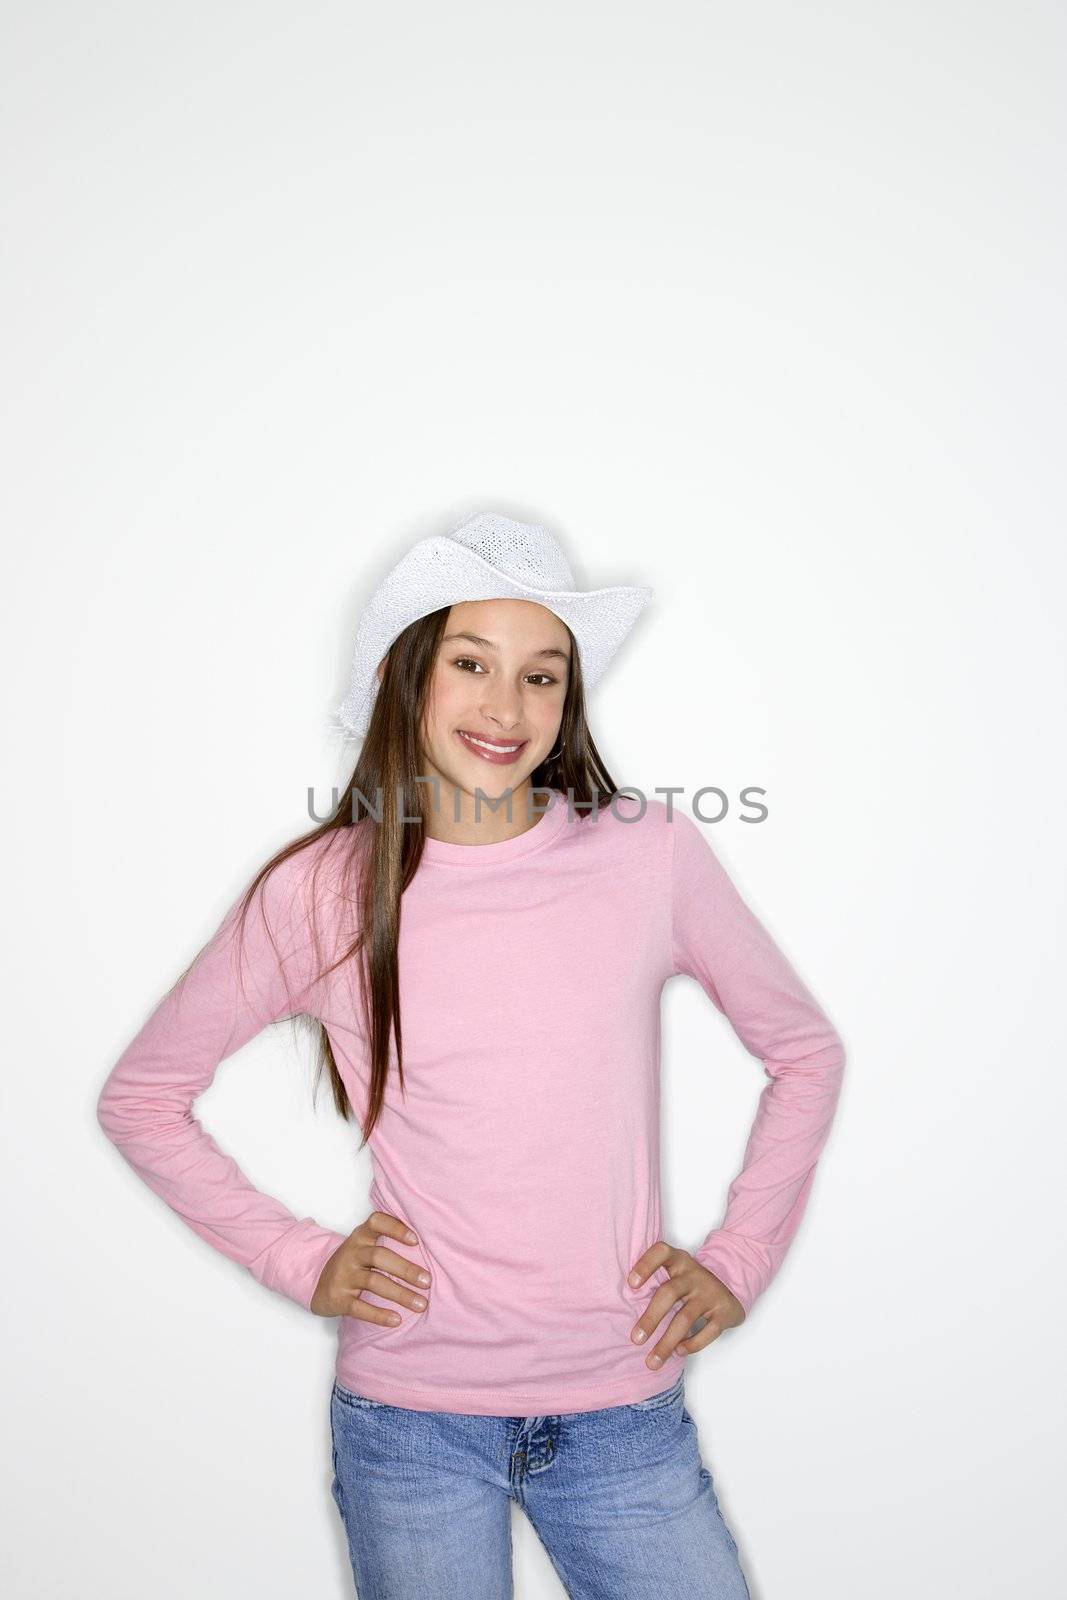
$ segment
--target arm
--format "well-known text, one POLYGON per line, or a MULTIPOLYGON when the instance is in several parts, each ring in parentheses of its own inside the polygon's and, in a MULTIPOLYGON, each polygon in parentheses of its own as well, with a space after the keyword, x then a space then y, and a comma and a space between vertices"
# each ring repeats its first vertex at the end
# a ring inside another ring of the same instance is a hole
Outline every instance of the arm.
POLYGON ((726 1216, 692 1254, 730 1289, 747 1311, 779 1270, 805 1210, 820 1153, 829 1134, 841 1086, 845 1057, 843 1043, 805 985, 736 889, 697 822, 676 808, 667 829, 672 836, 671 874, 673 971, 695 977, 751 1054, 761 1060, 769 1080, 761 1093, 740 1172, 729 1188, 726 1216))
POLYGON ((243 940, 237 927, 238 899, 186 974, 159 1003, 113 1067, 100 1092, 96 1112, 101 1127, 142 1180, 204 1240, 247 1269, 261 1283, 309 1309, 322 1267, 347 1236, 319 1227, 311 1218, 297 1219, 281 1202, 255 1188, 230 1156, 223 1152, 192 1114, 193 1101, 209 1086, 219 1065, 268 1024, 311 1008, 315 962, 302 887, 314 846, 283 861, 257 889, 246 916, 243 940))

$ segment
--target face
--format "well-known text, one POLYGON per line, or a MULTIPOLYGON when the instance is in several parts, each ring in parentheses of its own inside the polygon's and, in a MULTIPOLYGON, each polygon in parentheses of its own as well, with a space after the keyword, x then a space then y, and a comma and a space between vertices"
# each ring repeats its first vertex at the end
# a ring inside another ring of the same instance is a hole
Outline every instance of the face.
MULTIPOLYGON (((451 608, 432 677, 423 732, 424 771, 441 779, 442 803, 451 803, 450 786, 463 791, 473 799, 476 788, 494 799, 511 789, 515 800, 520 799, 533 771, 556 746, 567 688, 571 646, 567 628, 555 614, 539 604, 525 600, 497 599, 456 604, 451 608)), ((426 787, 432 802, 433 786, 426 787)))

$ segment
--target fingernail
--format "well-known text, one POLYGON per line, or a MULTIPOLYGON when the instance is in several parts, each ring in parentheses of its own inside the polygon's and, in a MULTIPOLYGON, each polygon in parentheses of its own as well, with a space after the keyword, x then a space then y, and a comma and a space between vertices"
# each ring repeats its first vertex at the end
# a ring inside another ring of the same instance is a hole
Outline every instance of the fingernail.
POLYGON ((401 1319, 398 1313, 392 1313, 388 1319, 391 1324, 395 1325, 399 1323, 401 1319))
POLYGON ((632 1333, 632 1338, 635 1343, 642 1343, 646 1337, 646 1330, 639 1328, 632 1333))
POLYGON ((648 1359, 648 1365, 652 1367, 657 1368, 662 1365, 662 1358, 657 1355, 651 1355, 648 1359))
POLYGON ((405 1237, 408 1243, 417 1243, 417 1236, 413 1230, 408 1229, 405 1237))
POLYGON ((414 1297, 412 1303, 413 1307, 418 1310, 426 1309, 426 1301, 420 1297, 414 1297))
POLYGON ((420 1271, 417 1276, 417 1278, 420 1283, 428 1285, 430 1282, 430 1275, 424 1271, 420 1271))
POLYGON ((629 1276, 629 1283, 633 1286, 637 1286, 640 1282, 640 1274, 634 1270, 629 1276))

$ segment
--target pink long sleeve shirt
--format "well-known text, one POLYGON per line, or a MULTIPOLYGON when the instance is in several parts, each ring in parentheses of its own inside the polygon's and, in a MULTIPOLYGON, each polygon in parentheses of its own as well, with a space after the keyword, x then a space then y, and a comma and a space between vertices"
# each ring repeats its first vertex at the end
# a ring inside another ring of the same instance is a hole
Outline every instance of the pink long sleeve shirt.
MULTIPOLYGON (((401 1314, 397 1327, 339 1317, 336 1375, 341 1384, 372 1399, 417 1410, 546 1416, 638 1401, 672 1384, 677 1362, 652 1371, 630 1331, 668 1272, 661 1267, 636 1290, 627 1278, 639 1256, 662 1236, 659 1160, 660 996, 667 979, 685 973, 699 983, 767 1074, 741 1168, 730 1187, 725 1217, 692 1252, 749 1308, 777 1272, 800 1222, 838 1099, 845 1057, 842 1040, 733 884, 703 831, 681 804, 625 796, 590 818, 556 795, 532 829, 502 842, 470 846, 430 839, 402 902, 399 955, 405 1094, 397 1090, 394 1053, 383 1113, 371 1137, 371 1205, 408 1221, 420 1242, 382 1241, 433 1275, 423 1313, 365 1291, 362 1298, 401 1314)), ((98 1099, 99 1123, 142 1179, 204 1239, 270 1287, 308 1308, 323 1266, 347 1236, 300 1218, 252 1185, 191 1112, 219 1065, 269 1023, 303 1012, 322 1020, 357 1117, 365 1114, 370 1074, 352 961, 323 979, 331 927, 351 942, 336 868, 351 838, 339 831, 283 862, 252 904, 237 965, 233 905, 185 978, 162 999, 114 1066, 98 1099), (314 893, 325 959, 318 962, 308 925, 313 858, 320 858, 314 893)))

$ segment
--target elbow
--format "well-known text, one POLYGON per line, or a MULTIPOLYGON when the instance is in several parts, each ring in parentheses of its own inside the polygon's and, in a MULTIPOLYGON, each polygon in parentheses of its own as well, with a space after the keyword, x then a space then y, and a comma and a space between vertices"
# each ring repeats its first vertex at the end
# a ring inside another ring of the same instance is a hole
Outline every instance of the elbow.
POLYGON ((96 1101, 95 1112, 97 1124, 112 1143, 119 1143, 123 1122, 119 1099, 108 1080, 103 1087, 96 1101))
POLYGON ((840 1077, 843 1072, 846 1060, 844 1041, 832 1028, 821 1037, 817 1049, 809 1052, 803 1059, 804 1070, 814 1075, 830 1078, 840 1077))
POLYGON ((121 1146, 151 1131, 159 1121, 158 1107, 143 1094, 130 1085, 122 1085, 112 1074, 105 1083, 97 1099, 95 1110, 98 1125, 113 1144, 121 1146))
POLYGON ((843 1076, 847 1057, 844 1043, 837 1031, 831 1028, 823 1048, 818 1052, 816 1060, 819 1069, 832 1083, 839 1084, 843 1076))
POLYGON ((823 1069, 828 1090, 835 1103, 840 1096, 847 1058, 844 1042, 835 1031, 832 1035, 827 1047, 824 1058, 825 1062, 823 1069))
POLYGON ((98 1097, 95 1108, 97 1123, 109 1140, 121 1149, 126 1148, 157 1146, 185 1137, 193 1120, 191 1099, 185 1092, 149 1094, 143 1087, 117 1083, 113 1077, 107 1081, 98 1097))
POLYGON ((769 1076, 794 1084, 799 1092, 805 1090, 836 1100, 841 1088, 846 1060, 845 1045, 834 1029, 821 1033, 816 1048, 808 1048, 804 1054, 795 1056, 788 1060, 781 1057, 765 1060, 764 1065, 769 1076))

